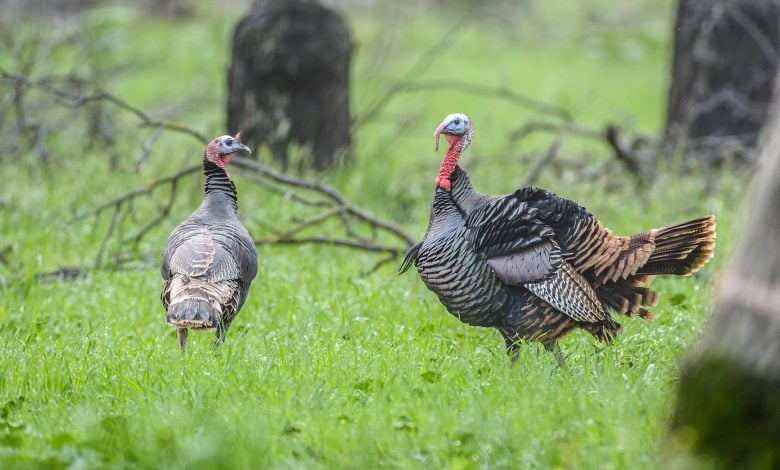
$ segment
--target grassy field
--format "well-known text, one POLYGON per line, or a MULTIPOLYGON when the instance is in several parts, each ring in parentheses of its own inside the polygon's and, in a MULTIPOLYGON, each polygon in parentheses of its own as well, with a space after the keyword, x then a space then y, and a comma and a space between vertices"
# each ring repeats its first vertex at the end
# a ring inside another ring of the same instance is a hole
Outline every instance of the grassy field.
MULTIPOLYGON (((126 118, 116 118, 120 170, 112 170, 103 150, 82 145, 89 135, 51 135, 49 163, 0 158, 0 250, 9 261, 0 265, 0 467, 281 468, 657 468, 671 461, 692 466, 664 436, 682 357, 704 327, 712 306, 712 280, 738 235, 745 180, 724 171, 711 193, 697 175, 678 176, 667 168, 650 188, 641 188, 629 177, 611 181, 577 181, 548 170, 538 184, 582 203, 618 233, 630 233, 712 212, 719 216, 717 257, 697 277, 656 281, 662 295, 653 323, 624 319, 625 333, 612 347, 602 347, 585 333, 573 334, 562 343, 570 369, 562 373, 551 356, 535 345, 522 348, 516 366, 510 367, 498 332, 465 326, 449 315, 413 272, 399 278, 390 265, 369 276, 360 276, 378 257, 326 247, 259 248, 260 272, 224 346, 214 353, 210 335, 191 335, 188 357, 179 355, 174 330, 165 325, 156 259, 170 230, 199 204, 201 177, 185 179, 171 215, 138 246, 143 268, 125 271, 98 270, 74 281, 37 283, 35 273, 92 262, 109 221, 107 216, 70 222, 71 216, 199 160, 203 149, 191 139, 165 132, 141 172, 128 172, 150 132, 133 127, 126 118)), ((528 2, 530 6, 463 14, 456 9, 389 6, 348 11, 355 40, 353 110, 360 116, 396 81, 409 78, 465 80, 513 90, 569 109, 577 121, 594 127, 611 121, 652 135, 660 130, 665 96, 672 2, 638 1, 628 5, 597 2, 528 2), (417 58, 444 37, 448 44, 420 66, 417 58)), ((478 134, 463 161, 479 191, 501 194, 519 185, 545 141, 512 146, 506 137, 535 114, 492 97, 442 90, 398 94, 378 117, 358 128, 355 165, 320 177, 364 207, 421 237, 426 227, 433 179, 441 158, 433 150, 432 131, 445 114, 458 111, 471 115, 478 134)), ((89 48, 83 56, 64 48, 41 59, 32 76, 67 72, 74 61, 115 74, 98 78, 107 90, 150 113, 214 135, 223 134, 225 79, 231 29, 242 8, 199 11, 193 18, 171 21, 147 16, 125 7, 103 7, 73 21, 89 48)), ((242 217, 252 233, 262 230, 257 220, 278 220, 291 209, 269 199, 235 172, 242 217)), ((567 139, 562 154, 594 165, 611 157, 601 145, 567 139)), ((46 37, 64 27, 27 19, 17 37, 46 37)), ((0 67, 8 70, 17 64, 11 51, 0 51, 0 67)), ((60 123, 81 117, 80 111, 51 112, 60 123)), ((148 218, 156 209, 152 202, 139 211, 148 218)), ((12 85, 0 81, 3 96, 12 85)))

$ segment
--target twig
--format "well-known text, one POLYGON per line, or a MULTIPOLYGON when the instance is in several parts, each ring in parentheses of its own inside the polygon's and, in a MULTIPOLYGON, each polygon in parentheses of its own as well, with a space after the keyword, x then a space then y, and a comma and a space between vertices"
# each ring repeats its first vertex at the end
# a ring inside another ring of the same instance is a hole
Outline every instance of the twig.
POLYGON ((174 122, 157 120, 145 120, 140 125, 140 127, 156 127, 192 136, 205 145, 209 140, 205 134, 193 129, 174 122))
POLYGON ((135 246, 137 246, 146 234, 164 220, 170 213, 176 199, 176 188, 178 179, 175 179, 170 182, 170 189, 169 198, 166 204, 164 205, 156 216, 140 229, 136 233, 136 234, 125 240, 135 246))
POLYGON ((171 184, 181 178, 195 172, 201 168, 198 164, 183 169, 176 173, 153 181, 144 188, 134 190, 100 205, 84 213, 76 215, 71 218, 70 222, 76 222, 88 217, 98 215, 107 209, 120 206, 125 203, 140 196, 151 194, 157 187, 167 184, 171 184))
POLYGON ((559 134, 555 140, 545 153, 542 159, 540 159, 530 172, 522 186, 532 186, 540 176, 543 169, 549 165, 557 156, 561 145, 563 141, 563 136, 559 134))
POLYGON ((526 123, 521 127, 511 132, 509 138, 510 143, 520 140, 533 133, 540 132, 554 133, 560 135, 572 135, 585 138, 599 139, 603 139, 603 130, 600 129, 567 122, 563 123, 545 121, 533 120, 526 123))
POLYGON ((325 211, 301 222, 291 228, 279 233, 275 235, 274 239, 290 239, 295 235, 308 228, 312 227, 321 223, 344 211, 345 207, 339 206, 325 211))
POLYGON ((56 280, 68 280, 80 277, 86 274, 86 270, 83 268, 75 266, 64 266, 56 270, 38 273, 35 276, 37 282, 42 282, 56 280))
POLYGON ((113 104, 119 108, 132 114, 138 118, 141 122, 140 127, 155 127, 170 130, 189 135, 197 139, 202 143, 208 142, 208 138, 203 133, 179 124, 173 122, 158 120, 152 118, 142 110, 130 104, 114 95, 104 91, 99 91, 89 95, 81 95, 62 89, 41 81, 34 80, 28 77, 10 72, 0 69, 0 77, 31 87, 38 88, 65 100, 69 101, 73 108, 78 108, 89 102, 96 101, 106 101, 113 104))
POLYGON ((135 172, 137 173, 141 171, 145 167, 148 160, 151 154, 153 145, 159 138, 162 134, 163 128, 159 127, 146 140, 142 145, 141 150, 141 154, 136 162, 135 167, 135 172))
MULTIPOLYGON (((319 200, 309 199, 300 195, 293 189, 287 189, 276 186, 260 176, 249 179, 254 183, 270 192, 280 195, 284 200, 299 203, 302 205, 313 207, 333 207, 333 202, 329 200, 319 200)), ((252 175, 244 175, 248 177, 252 175)))
POLYGON ((400 251, 398 247, 379 243, 373 243, 361 242, 349 239, 332 238, 321 236, 310 236, 312 237, 289 238, 280 238, 274 237, 254 239, 256 245, 264 244, 273 245, 320 244, 338 246, 357 249, 365 251, 391 254, 395 257, 399 256, 400 251))
POLYGON ((376 262, 371 268, 362 272, 360 276, 366 277, 376 272, 383 266, 389 263, 394 261, 397 257, 396 253, 392 253, 376 262))
POLYGON ((231 161, 234 166, 261 174, 279 183, 294 187, 312 190, 344 207, 345 211, 366 222, 388 232, 404 242, 408 246, 414 245, 414 240, 400 227, 393 223, 376 217, 367 211, 355 205, 340 193, 328 185, 287 175, 277 171, 256 161, 238 156, 231 161))
POLYGON ((454 79, 429 79, 410 82, 403 84, 403 91, 411 92, 437 90, 453 90, 473 95, 497 98, 531 110, 544 115, 550 115, 558 118, 565 122, 570 122, 573 118, 568 110, 564 108, 532 98, 505 87, 496 87, 454 79))
POLYGON ((377 117, 385 107, 398 92, 404 89, 404 86, 416 77, 422 76, 427 69, 434 63, 434 57, 438 54, 452 46, 451 41, 453 37, 460 37, 455 33, 460 31, 467 19, 464 15, 460 20, 454 23, 436 43, 421 53, 415 62, 406 72, 403 77, 394 82, 375 102, 368 107, 367 111, 353 121, 353 128, 356 128, 377 117))
POLYGON ((95 257, 92 268, 96 269, 100 266, 101 262, 106 250, 107 246, 112 234, 116 227, 121 207, 120 205, 116 205, 108 228, 101 242, 101 245, 96 256, 95 257))
POLYGON ((633 150, 630 145, 621 138, 621 132, 620 128, 614 125, 610 125, 605 128, 604 135, 605 140, 613 150, 614 155, 618 161, 622 162, 629 171, 633 174, 641 181, 645 181, 650 176, 644 168, 640 158, 633 150))

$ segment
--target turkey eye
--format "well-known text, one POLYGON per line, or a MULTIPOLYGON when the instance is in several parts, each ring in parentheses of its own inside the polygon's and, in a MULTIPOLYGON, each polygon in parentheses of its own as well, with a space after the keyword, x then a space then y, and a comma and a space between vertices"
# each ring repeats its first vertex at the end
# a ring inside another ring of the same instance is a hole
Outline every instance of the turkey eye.
POLYGON ((460 123, 460 119, 457 119, 452 122, 456 125, 459 125, 460 123))
POLYGON ((225 142, 226 145, 228 146, 232 146, 234 142, 232 139, 227 139, 225 142))

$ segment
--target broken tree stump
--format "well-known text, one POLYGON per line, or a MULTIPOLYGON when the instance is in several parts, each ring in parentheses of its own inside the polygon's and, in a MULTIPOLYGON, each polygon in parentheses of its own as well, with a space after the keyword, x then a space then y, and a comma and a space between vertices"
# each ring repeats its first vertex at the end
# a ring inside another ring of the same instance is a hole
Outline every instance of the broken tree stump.
POLYGON ((290 145, 301 147, 308 156, 301 162, 301 166, 308 164, 316 170, 325 170, 341 156, 348 157, 351 149, 351 120, 349 106, 349 69, 353 46, 346 24, 336 12, 313 0, 256 0, 245 17, 238 23, 234 34, 231 63, 228 75, 227 127, 230 133, 241 131, 244 141, 255 147, 265 145, 285 169, 288 165, 290 145))
POLYGON ((755 159, 755 149, 768 118, 778 67, 778 47, 780 40, 780 0, 679 0, 674 33, 674 48, 664 136, 664 145, 669 155, 682 151, 693 166, 707 167, 727 161, 752 164, 755 159))

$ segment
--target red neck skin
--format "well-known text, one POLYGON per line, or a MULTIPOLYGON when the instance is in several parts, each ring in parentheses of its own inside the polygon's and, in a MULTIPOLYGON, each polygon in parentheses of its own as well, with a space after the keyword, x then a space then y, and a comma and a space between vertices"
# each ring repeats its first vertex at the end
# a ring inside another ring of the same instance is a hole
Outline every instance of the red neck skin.
POLYGON ((226 166, 235 154, 218 155, 220 154, 215 150, 209 148, 207 155, 207 159, 211 161, 219 168, 224 171, 228 178, 231 178, 226 166))
POLYGON ((442 162, 438 175, 435 180, 435 186, 443 189, 446 191, 450 191, 452 186, 451 184, 450 177, 456 166, 463 149, 463 140, 459 138, 452 143, 442 162))

